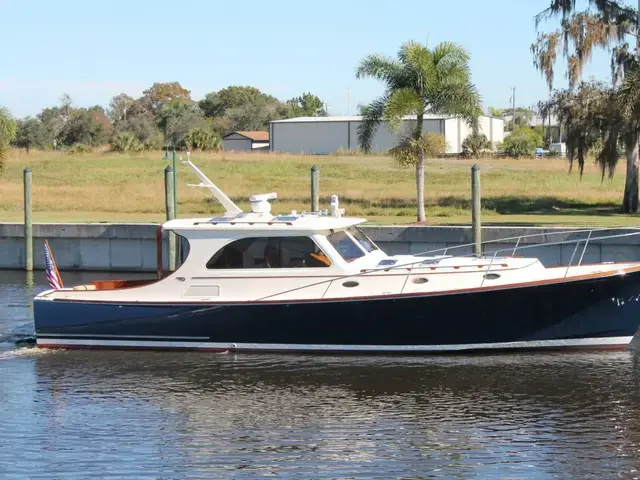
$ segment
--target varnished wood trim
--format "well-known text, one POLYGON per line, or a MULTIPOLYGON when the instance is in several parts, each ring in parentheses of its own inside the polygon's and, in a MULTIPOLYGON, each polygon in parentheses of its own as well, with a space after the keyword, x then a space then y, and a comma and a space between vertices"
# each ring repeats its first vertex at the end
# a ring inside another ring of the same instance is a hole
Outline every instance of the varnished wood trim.
POLYGON ((158 281, 155 279, 141 279, 137 280, 102 280, 92 281, 90 284, 95 286, 97 289, 92 291, 117 290, 122 290, 126 289, 139 287, 151 284, 158 281))

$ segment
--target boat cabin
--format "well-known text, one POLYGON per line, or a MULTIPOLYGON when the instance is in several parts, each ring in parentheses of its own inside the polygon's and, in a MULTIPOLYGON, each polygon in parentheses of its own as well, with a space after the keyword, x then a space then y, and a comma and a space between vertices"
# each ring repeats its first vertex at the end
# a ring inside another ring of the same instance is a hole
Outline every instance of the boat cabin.
POLYGON ((330 269, 348 272, 374 266, 386 255, 356 226, 366 220, 358 218, 346 218, 319 213, 298 213, 294 211, 287 215, 274 216, 267 212, 254 211, 230 216, 215 217, 210 219, 180 219, 166 222, 162 230, 171 231, 185 239, 189 249, 183 264, 180 268, 198 269, 203 268, 208 272, 225 270, 226 274, 233 270, 282 269, 330 269))

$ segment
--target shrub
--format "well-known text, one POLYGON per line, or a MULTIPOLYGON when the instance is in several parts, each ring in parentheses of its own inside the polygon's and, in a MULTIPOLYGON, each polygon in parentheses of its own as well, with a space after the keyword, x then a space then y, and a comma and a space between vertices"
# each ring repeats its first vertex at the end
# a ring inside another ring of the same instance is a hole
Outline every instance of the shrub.
POLYGON ((484 134, 477 132, 473 132, 468 136, 466 137, 462 144, 463 154, 477 156, 487 150, 491 150, 492 144, 487 138, 484 134))
POLYGON ((111 150, 117 152, 139 152, 143 150, 144 146, 136 136, 133 132, 120 132, 112 139, 111 144, 111 150))
POLYGON ((92 146, 80 143, 73 144, 66 152, 72 155, 81 155, 86 153, 90 153, 94 150, 92 146))
POLYGON ((149 138, 143 142, 143 148, 145 151, 160 150, 164 147, 164 143, 162 134, 158 134, 149 138))
POLYGON ((185 137, 185 141, 187 148, 195 150, 220 150, 222 147, 222 143, 220 137, 214 132, 201 128, 196 128, 189 131, 185 137))
POLYGON ((534 156, 535 154, 537 145, 534 137, 525 132, 516 130, 507 136, 502 143, 502 150, 509 156, 516 158, 524 156, 534 156))

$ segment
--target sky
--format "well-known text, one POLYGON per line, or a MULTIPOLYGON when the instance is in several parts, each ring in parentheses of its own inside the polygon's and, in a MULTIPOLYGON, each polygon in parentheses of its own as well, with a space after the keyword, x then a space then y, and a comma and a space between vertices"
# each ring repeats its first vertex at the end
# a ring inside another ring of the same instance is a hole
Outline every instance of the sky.
MULTIPOLYGON (((43 107, 56 105, 62 93, 69 93, 75 106, 107 105, 111 97, 123 92, 136 97, 155 82, 179 81, 197 101, 209 92, 233 85, 251 85, 284 101, 309 91, 326 102, 331 115, 357 114, 357 105, 368 103, 383 92, 383 85, 373 79, 355 79, 355 68, 362 58, 373 52, 394 56, 402 43, 410 39, 432 46, 444 40, 456 43, 470 51, 472 79, 482 96, 484 106, 508 107, 514 86, 517 106, 531 106, 550 95, 544 77, 534 67, 529 47, 538 35, 533 17, 547 7, 551 0, 407 0, 391 2, 387 0, 325 0, 318 2, 283 0, 233 2, 217 0, 111 0, 105 3, 74 0, 0 0, 3 27, 0 63, 0 105, 6 106, 18 118, 38 113, 43 107)), ((598 51, 583 77, 609 80, 609 55, 598 51)), ((558 61, 555 88, 566 87, 564 61, 558 61)), ((541 24, 538 30, 549 31, 557 26, 557 20, 541 24)))

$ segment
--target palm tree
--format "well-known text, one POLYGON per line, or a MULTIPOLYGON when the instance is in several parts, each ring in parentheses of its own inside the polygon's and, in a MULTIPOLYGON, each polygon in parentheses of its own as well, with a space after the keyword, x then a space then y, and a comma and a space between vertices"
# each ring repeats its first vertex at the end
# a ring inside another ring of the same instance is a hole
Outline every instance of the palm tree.
POLYGON ((7 108, 0 106, 0 175, 2 172, 7 150, 9 149, 10 143, 16 137, 16 122, 11 115, 7 108))
POLYGON ((423 134, 424 115, 428 113, 439 114, 462 115, 475 129, 481 110, 480 96, 471 81, 469 67, 469 54, 461 47, 449 42, 443 42, 430 49, 416 42, 408 41, 400 47, 397 60, 378 54, 369 55, 362 60, 356 70, 356 78, 371 77, 386 83, 386 90, 382 96, 363 108, 363 120, 358 129, 358 138, 361 149, 366 152, 370 151, 372 139, 379 124, 384 121, 395 133, 399 131, 404 117, 410 115, 415 116, 415 121, 409 134, 391 154, 397 154, 406 161, 408 152, 414 159, 416 174, 418 209, 418 222, 426 221, 424 206, 424 168, 425 148, 434 143, 432 138, 423 134), (403 151, 402 144, 407 147, 403 151))

